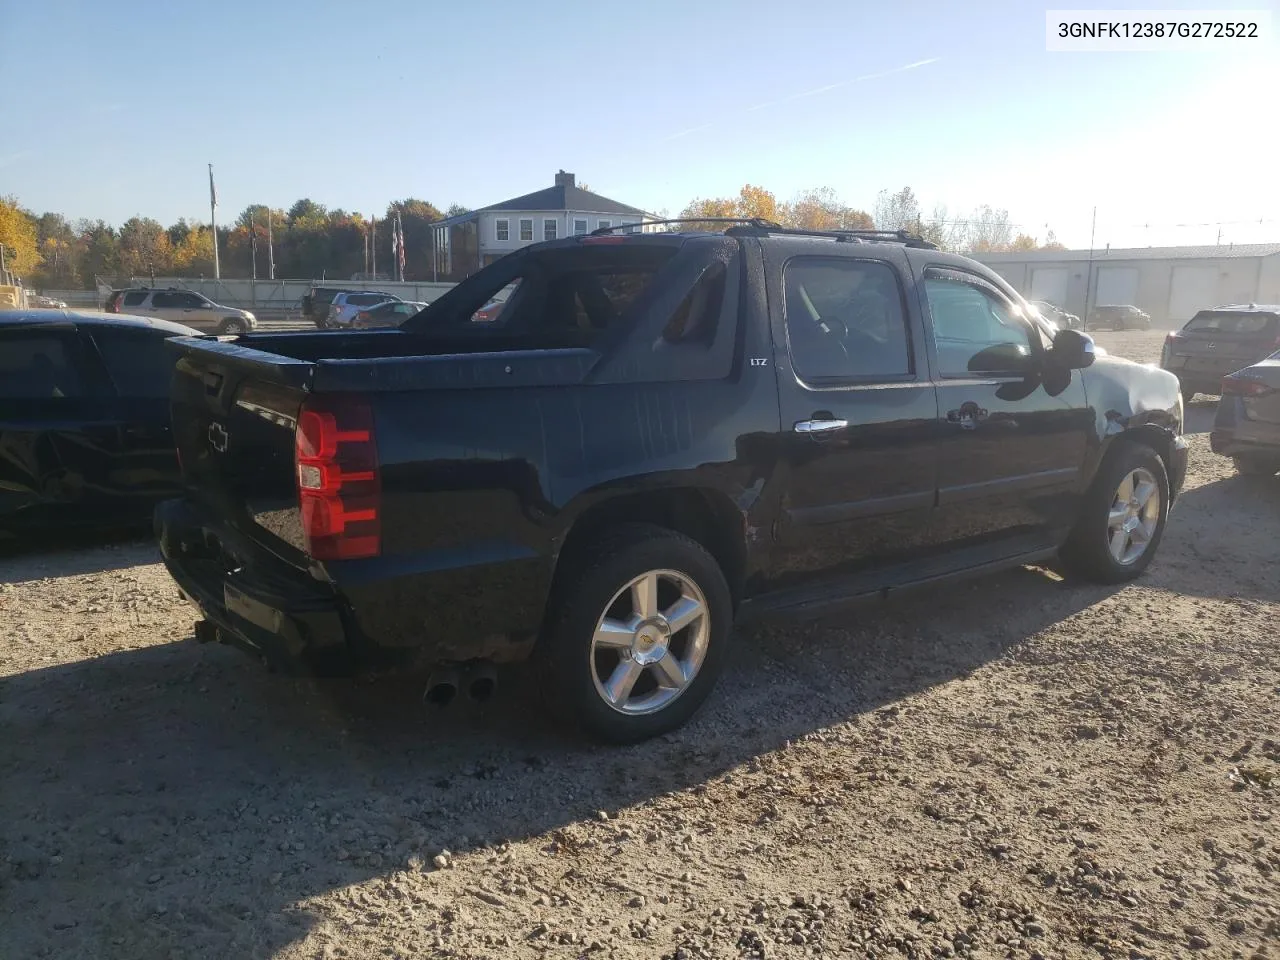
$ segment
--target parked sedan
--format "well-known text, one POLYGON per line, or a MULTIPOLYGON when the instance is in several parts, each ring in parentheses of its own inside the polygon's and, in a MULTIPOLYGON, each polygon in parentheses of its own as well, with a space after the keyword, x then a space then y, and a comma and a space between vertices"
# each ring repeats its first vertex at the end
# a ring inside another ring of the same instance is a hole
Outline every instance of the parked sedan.
POLYGON ((67 302, 41 295, 28 295, 28 308, 63 310, 68 307, 67 302))
POLYGON ((1048 301, 1040 300, 1033 300, 1028 302, 1039 311, 1044 318, 1059 328, 1081 329, 1081 322, 1079 317, 1069 312, 1048 301))
POLYGON ((36 533, 55 527, 115 526, 146 520, 157 501, 174 495, 180 487, 178 464, 170 427, 169 386, 175 359, 164 343, 173 336, 201 336, 194 328, 158 319, 89 313, 24 310, 0 311, 0 537, 36 533))
POLYGON ((1211 448, 1214 452, 1231 458, 1238 472, 1243 474, 1270 475, 1280 471, 1280 351, 1269 357, 1223 378, 1221 382, 1221 397, 1210 436, 1211 448))
POLYGON ((1103 329, 1122 330, 1133 329, 1146 330, 1151 328, 1151 316, 1134 305, 1102 305, 1094 308, 1089 317, 1089 330, 1103 329))
POLYGON ((1280 346, 1280 305, 1249 305, 1219 307, 1198 312, 1182 329, 1167 335, 1162 352, 1160 366, 1179 376, 1184 400, 1189 401, 1198 393, 1214 395, 1219 393, 1223 377, 1267 357, 1280 346))
POLYGON ((427 303, 410 301, 391 301, 366 308, 357 313, 351 324, 353 328, 397 327, 405 320, 417 314, 426 307, 427 303))

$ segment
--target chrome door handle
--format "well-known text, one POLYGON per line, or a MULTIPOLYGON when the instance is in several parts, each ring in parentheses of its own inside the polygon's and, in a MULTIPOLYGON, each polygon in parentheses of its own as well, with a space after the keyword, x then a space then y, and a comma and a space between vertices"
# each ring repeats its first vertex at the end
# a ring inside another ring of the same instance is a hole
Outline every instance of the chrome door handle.
POLYGON ((824 435, 848 428, 848 421, 841 419, 832 419, 830 420, 809 420, 797 422, 794 427, 796 433, 811 435, 824 435))

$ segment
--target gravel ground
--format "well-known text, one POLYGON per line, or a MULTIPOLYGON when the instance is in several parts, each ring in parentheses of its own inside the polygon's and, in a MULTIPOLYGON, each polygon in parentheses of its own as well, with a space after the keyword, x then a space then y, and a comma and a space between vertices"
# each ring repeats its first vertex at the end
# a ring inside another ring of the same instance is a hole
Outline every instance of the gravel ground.
MULTIPOLYGON (((153 958, 596 957, 1280 957, 1280 720, 1275 545, 1280 539, 1280 483, 1238 479, 1206 446, 1212 402, 1191 409, 1192 471, 1155 565, 1138 583, 1119 589, 1067 584, 1050 571, 1025 569, 932 592, 926 602, 875 604, 836 621, 742 633, 735 661, 705 711, 680 733, 631 749, 587 747, 544 722, 517 674, 492 703, 427 713, 405 680, 358 684, 280 679, 233 650, 194 644, 191 614, 144 542, 0 558, 0 956, 153 958)), ((1100 334, 1113 353, 1154 360, 1160 333, 1100 334)))

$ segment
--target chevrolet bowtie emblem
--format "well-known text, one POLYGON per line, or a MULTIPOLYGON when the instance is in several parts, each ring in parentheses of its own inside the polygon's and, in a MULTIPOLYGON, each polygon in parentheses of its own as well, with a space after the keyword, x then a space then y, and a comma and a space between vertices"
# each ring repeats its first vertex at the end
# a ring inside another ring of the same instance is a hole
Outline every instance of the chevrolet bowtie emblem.
POLYGON ((226 429, 217 421, 211 423, 208 429, 208 438, 210 446, 219 453, 226 453, 229 437, 226 429))

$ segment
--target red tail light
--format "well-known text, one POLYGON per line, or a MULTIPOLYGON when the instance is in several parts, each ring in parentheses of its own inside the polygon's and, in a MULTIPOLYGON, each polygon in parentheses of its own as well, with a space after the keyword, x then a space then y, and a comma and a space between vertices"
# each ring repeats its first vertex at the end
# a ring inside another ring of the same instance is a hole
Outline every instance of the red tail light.
POLYGON ((1260 380, 1247 377, 1228 376, 1223 378, 1221 386, 1222 396, 1231 396, 1257 397, 1274 392, 1274 388, 1260 380))
POLYGON ((380 552, 381 487, 371 405, 364 398, 348 395, 313 396, 303 403, 295 434, 296 472, 303 529, 309 555, 318 560, 356 559, 377 556, 380 552))

